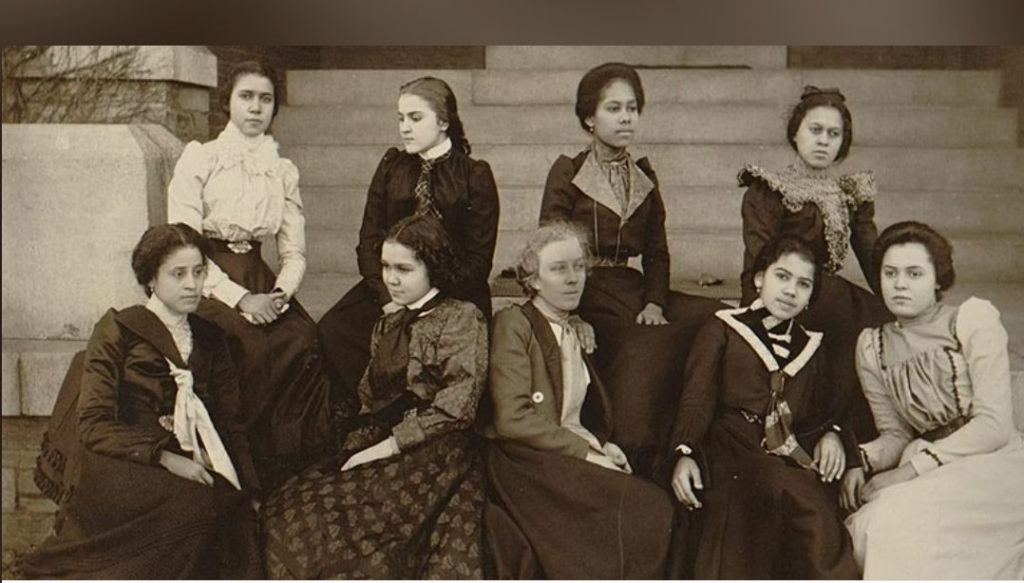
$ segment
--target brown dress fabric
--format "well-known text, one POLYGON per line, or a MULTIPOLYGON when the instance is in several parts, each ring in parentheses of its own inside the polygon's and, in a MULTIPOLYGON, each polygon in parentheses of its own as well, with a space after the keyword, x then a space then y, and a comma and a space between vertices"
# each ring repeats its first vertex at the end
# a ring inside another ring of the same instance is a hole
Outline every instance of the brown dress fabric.
POLYGON ((74 424, 83 446, 60 452, 75 473, 63 475, 61 487, 66 496, 58 512, 54 535, 20 561, 17 568, 27 577, 84 579, 261 578, 263 573, 259 557, 256 516, 249 504, 259 487, 238 409, 239 397, 234 369, 220 330, 196 317, 189 317, 195 346, 187 364, 181 360, 170 333, 153 313, 140 305, 120 312, 110 311, 98 322, 81 363, 80 386, 65 386, 65 400, 77 401, 78 418, 74 424), (172 433, 159 424, 159 417, 173 414, 177 387, 165 359, 193 372, 195 391, 207 407, 243 484, 240 492, 217 474, 213 488, 177 476, 157 464, 161 450, 181 452, 172 433))
MULTIPOLYGON (((406 375, 408 390, 389 407, 371 413, 369 406, 378 396, 370 374, 364 375, 359 392, 363 407, 343 439, 342 452, 310 467, 271 495, 262 509, 267 573, 272 578, 305 579, 482 579, 482 515, 484 504, 484 481, 479 437, 471 429, 480 396, 487 380, 487 329, 481 313, 470 303, 445 298, 431 310, 424 310, 410 326, 406 375), (351 454, 364 449, 394 435, 401 451, 397 454, 340 472, 340 468, 351 454)), ((373 352, 376 358, 383 327, 402 317, 398 313, 384 317, 374 331, 373 352)))

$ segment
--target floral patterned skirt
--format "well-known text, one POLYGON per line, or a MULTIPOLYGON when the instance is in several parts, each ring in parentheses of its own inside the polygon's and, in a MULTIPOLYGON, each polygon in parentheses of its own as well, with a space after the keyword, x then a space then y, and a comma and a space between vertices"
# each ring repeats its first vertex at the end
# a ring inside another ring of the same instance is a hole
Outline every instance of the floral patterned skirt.
POLYGON ((312 466, 290 480, 269 497, 263 508, 263 532, 267 573, 270 578, 306 579, 482 579, 481 526, 484 501, 483 471, 479 440, 471 431, 460 431, 438 437, 401 454, 340 472, 341 458, 336 457, 312 466))

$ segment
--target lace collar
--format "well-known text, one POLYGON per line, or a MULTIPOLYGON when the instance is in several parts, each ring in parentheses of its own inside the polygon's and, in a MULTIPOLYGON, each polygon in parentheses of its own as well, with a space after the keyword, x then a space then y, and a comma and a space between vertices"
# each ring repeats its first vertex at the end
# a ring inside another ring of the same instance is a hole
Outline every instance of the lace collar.
POLYGON ((221 169, 227 169, 240 164, 247 173, 254 175, 272 175, 278 172, 281 158, 278 153, 279 146, 274 138, 266 134, 255 137, 249 137, 243 134, 233 123, 229 122, 213 143, 217 156, 217 166, 221 169))

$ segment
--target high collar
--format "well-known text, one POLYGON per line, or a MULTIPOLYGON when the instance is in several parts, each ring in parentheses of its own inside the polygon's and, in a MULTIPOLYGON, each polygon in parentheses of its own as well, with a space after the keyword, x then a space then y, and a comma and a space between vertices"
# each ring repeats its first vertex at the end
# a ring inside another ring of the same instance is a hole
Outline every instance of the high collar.
POLYGON ((439 293, 439 288, 433 287, 425 293, 420 299, 404 307, 407 309, 410 310, 416 310, 422 307, 439 293))
POLYGON ((812 178, 827 178, 832 177, 836 174, 835 170, 837 165, 835 162, 824 168, 816 168, 810 165, 797 153, 794 162, 789 166, 796 175, 804 176, 812 178))
POLYGON ((929 323, 933 321, 939 313, 944 305, 937 301, 934 304, 925 309, 920 313, 912 317, 905 318, 897 317, 896 326, 902 328, 909 328, 929 323))
POLYGON ((220 139, 242 150, 254 152, 264 147, 268 142, 274 142, 273 138, 265 133, 255 136, 246 136, 234 123, 229 121, 218 137, 220 139))
POLYGON ((595 137, 591 144, 591 149, 594 153, 596 159, 599 163, 620 162, 624 161, 628 156, 628 152, 627 148, 614 148, 602 142, 595 137))
POLYGON ((187 314, 174 314, 154 293, 144 306, 156 315, 163 324, 170 329, 184 327, 187 322, 187 314))
POLYGON ((448 153, 453 147, 450 137, 446 137, 444 141, 437 145, 425 151, 419 153, 420 157, 425 160, 434 160, 448 153))

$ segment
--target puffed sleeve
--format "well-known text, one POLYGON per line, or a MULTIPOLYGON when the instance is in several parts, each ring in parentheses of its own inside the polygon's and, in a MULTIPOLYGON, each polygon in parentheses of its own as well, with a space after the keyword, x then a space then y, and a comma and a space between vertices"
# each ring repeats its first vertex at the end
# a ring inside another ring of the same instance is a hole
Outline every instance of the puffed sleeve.
POLYGON ((873 255, 874 245, 879 233, 874 220, 875 214, 875 202, 877 191, 873 173, 866 171, 843 176, 839 180, 840 187, 853 198, 854 205, 850 212, 851 247, 856 255, 867 283, 876 294, 880 293, 879 284, 879 270, 873 255))
POLYGON ((497 313, 493 323, 493 335, 491 344, 489 378, 493 407, 495 432, 502 439, 514 440, 539 450, 549 451, 584 459, 589 448, 587 441, 570 430, 549 420, 536 408, 532 398, 531 362, 529 355, 529 346, 535 341, 531 327, 525 316, 514 307, 497 313))
POLYGON ((356 249, 358 267, 360 273, 382 306, 391 300, 381 276, 380 250, 387 231, 387 185, 389 169, 399 153, 398 148, 390 148, 384 155, 379 164, 371 181, 366 200, 362 222, 359 234, 359 242, 356 249))
POLYGON ((479 310, 467 302, 444 323, 430 360, 410 359, 408 370, 410 389, 415 394, 435 394, 426 409, 407 411, 403 420, 391 430, 400 450, 404 451, 411 447, 442 434, 470 427, 474 421, 478 403, 487 381, 488 349, 487 326, 479 310), (434 392, 432 387, 444 387, 434 392))
POLYGON ((213 407, 211 413, 216 428, 230 454, 232 462, 238 474, 243 488, 252 491, 260 491, 259 481, 251 455, 251 450, 242 416, 240 395, 237 370, 234 366, 226 343, 223 337, 218 334, 203 347, 212 351, 210 360, 213 364, 210 382, 210 391, 213 396, 213 407))
POLYGON ((740 183, 748 186, 743 198, 741 207, 742 225, 742 233, 744 245, 743 270, 741 276, 741 305, 749 305, 757 296, 754 284, 754 264, 757 256, 768 242, 778 235, 786 212, 779 194, 771 189, 763 180, 751 180, 740 183))
POLYGON ((665 226, 666 214, 664 203, 658 185, 657 177, 650 165, 646 163, 646 159, 641 159, 638 164, 643 164, 642 169, 655 185, 649 197, 652 206, 645 229, 646 233, 642 255, 642 263, 644 272, 645 292, 645 301, 667 308, 670 276, 670 257, 665 226))
POLYGON ((919 475, 961 457, 997 451, 1008 442, 1013 432, 1011 389, 1007 343, 1008 337, 997 310, 989 301, 971 297, 960 306, 956 322, 956 335, 962 346, 973 391, 969 411, 970 421, 947 437, 937 440, 910 459, 919 475))
MULTIPOLYGON (((184 222, 200 233, 204 232, 203 226, 204 212, 203 191, 212 171, 212 161, 206 147, 198 142, 192 140, 185 148, 175 167, 168 189, 168 223, 184 222)), ((231 307, 235 307, 240 299, 249 291, 235 282, 214 263, 210 260, 203 291, 204 296, 213 297, 231 307)))
POLYGON ((472 163, 468 184, 469 194, 468 224, 466 228, 465 264, 461 270, 463 275, 469 282, 486 281, 490 275, 496 242, 500 209, 497 187, 489 164, 481 160, 477 160, 472 163))
POLYGON ((562 220, 567 221, 571 220, 575 204, 576 196, 573 190, 572 180, 576 173, 571 159, 562 154, 554 163, 548 173, 542 197, 539 219, 540 225, 553 220, 562 220))
POLYGON ((878 330, 870 328, 862 331, 858 339, 855 356, 857 373, 864 393, 873 415, 879 435, 876 439, 861 446, 870 468, 873 472, 889 469, 897 465, 906 446, 912 441, 914 432, 912 428, 900 415, 893 403, 885 387, 878 356, 876 341, 878 330))
POLYGON ((276 237, 278 250, 281 262, 281 268, 275 283, 275 287, 284 291, 289 299, 298 291, 306 270, 306 253, 305 222, 301 197, 299 191, 299 173, 297 167, 289 160, 281 158, 285 201, 281 223, 276 237))
POLYGON ((117 420, 120 384, 125 363, 125 343, 122 328, 116 323, 114 310, 109 310, 97 324, 86 349, 78 407, 78 424, 80 437, 84 446, 95 453, 143 464, 157 464, 161 451, 172 437, 171 433, 155 426, 128 425, 117 420))

